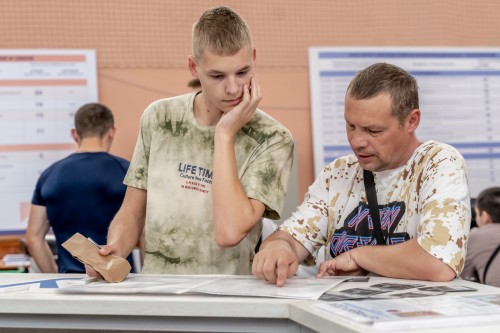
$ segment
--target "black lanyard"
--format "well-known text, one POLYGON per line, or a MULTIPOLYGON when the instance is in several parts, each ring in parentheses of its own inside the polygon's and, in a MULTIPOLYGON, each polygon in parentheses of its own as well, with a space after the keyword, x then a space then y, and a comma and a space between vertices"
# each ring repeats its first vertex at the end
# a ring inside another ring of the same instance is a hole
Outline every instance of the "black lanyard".
POLYGON ((368 202, 369 209, 373 227, 373 233, 377 241, 377 245, 386 245, 386 241, 383 234, 380 222, 380 218, 374 180, 374 176, 372 172, 367 170, 363 170, 364 182, 365 190, 368 202))

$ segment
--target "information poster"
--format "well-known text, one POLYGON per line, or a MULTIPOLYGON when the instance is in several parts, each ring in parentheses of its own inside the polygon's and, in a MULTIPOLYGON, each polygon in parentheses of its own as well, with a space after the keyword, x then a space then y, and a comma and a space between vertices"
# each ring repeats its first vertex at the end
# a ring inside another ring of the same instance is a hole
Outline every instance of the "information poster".
POLYGON ((472 195, 474 198, 484 188, 500 185, 500 48, 477 49, 473 48, 349 48, 315 47, 309 49, 310 83, 311 90, 315 173, 319 173, 323 167, 338 157, 352 152, 346 137, 344 114, 344 98, 349 82, 358 71, 374 63, 385 62, 400 66, 415 76, 418 82, 420 95, 421 122, 417 132, 418 138, 422 141, 431 139, 447 143, 458 149, 466 159, 472 195))
POLYGON ((69 130, 74 126, 74 113, 82 104, 98 101, 95 50, 14 50, 2 49, 0 53, 0 234, 23 233, 26 227, 32 195, 37 180, 42 171, 55 161, 69 155, 76 147, 69 130))

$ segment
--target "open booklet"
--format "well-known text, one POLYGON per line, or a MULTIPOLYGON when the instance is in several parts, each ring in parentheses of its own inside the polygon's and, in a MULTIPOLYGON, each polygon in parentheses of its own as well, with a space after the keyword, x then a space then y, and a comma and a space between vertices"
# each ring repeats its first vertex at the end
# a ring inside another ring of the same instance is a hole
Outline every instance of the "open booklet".
POLYGON ((477 291, 477 289, 469 286, 453 284, 454 285, 428 285, 417 283, 386 282, 369 285, 361 288, 355 287, 339 290, 333 289, 328 291, 321 296, 319 300, 326 301, 358 300, 365 299, 382 299, 405 298, 409 298, 429 296, 436 296, 449 293, 477 291))
POLYGON ((451 296, 415 298, 407 298, 361 301, 320 302, 313 305, 319 311, 329 315, 336 314, 360 324, 369 326, 377 330, 401 330, 443 327, 460 324, 467 325, 467 324, 500 322, 500 294, 485 294, 469 296, 451 296))
POLYGON ((305 277, 293 277, 288 279, 283 287, 278 287, 265 281, 260 280, 253 276, 199 275, 144 275, 130 275, 123 281, 119 283, 109 283, 95 279, 89 280, 87 284, 73 285, 58 289, 60 293, 139 294, 172 294, 199 293, 232 296, 246 296, 267 297, 288 298, 310 300, 315 300, 328 290, 348 279, 348 277, 327 277, 323 278, 305 277))

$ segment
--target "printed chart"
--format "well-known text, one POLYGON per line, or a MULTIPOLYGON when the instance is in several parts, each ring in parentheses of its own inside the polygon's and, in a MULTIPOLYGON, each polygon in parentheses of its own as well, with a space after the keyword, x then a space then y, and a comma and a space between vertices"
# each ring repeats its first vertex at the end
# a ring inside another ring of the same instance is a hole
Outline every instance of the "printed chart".
POLYGON ((42 171, 55 161, 66 156, 76 148, 70 133, 73 123, 74 112, 83 104, 97 101, 97 83, 95 50, 7 50, 0 50, 0 234, 22 233, 26 227, 31 199, 36 182, 42 171))
POLYGON ((476 196, 482 189, 500 184, 500 49, 452 48, 349 48, 315 47, 309 49, 309 59, 311 88, 315 174, 319 173, 323 167, 338 157, 352 152, 346 137, 344 115, 344 98, 349 82, 358 71, 374 63, 385 62, 400 66, 415 76, 419 84, 421 117, 421 122, 417 132, 418 138, 423 141, 431 139, 447 143, 455 147, 462 153, 466 160, 472 197, 476 196))

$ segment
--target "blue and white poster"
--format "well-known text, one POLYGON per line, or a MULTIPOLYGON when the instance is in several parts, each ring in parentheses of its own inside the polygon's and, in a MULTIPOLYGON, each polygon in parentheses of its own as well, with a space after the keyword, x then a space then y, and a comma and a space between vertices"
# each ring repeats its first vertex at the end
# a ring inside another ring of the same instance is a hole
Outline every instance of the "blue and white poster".
POLYGON ((421 121, 416 136, 422 141, 431 139, 447 143, 458 149, 466 159, 472 198, 485 188, 500 185, 500 48, 400 48, 359 48, 313 47, 309 49, 309 57, 315 172, 316 176, 329 163, 339 156, 352 153, 346 137, 344 115, 344 99, 346 90, 350 81, 358 71, 374 63, 385 62, 400 66, 412 74, 418 81, 420 97, 421 121))

